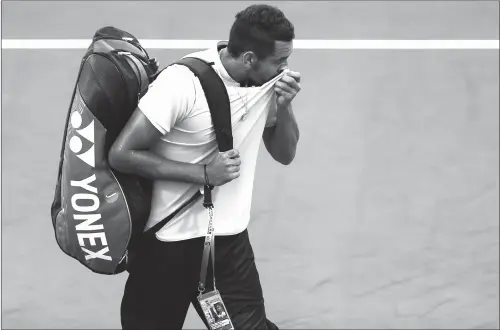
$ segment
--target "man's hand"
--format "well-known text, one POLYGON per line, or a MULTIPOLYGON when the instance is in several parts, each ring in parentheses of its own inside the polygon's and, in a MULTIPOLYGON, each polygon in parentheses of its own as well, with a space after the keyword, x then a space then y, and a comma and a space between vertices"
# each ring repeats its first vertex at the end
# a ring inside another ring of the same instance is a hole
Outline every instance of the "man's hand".
POLYGON ((208 164, 206 169, 208 178, 210 184, 216 186, 220 186, 233 180, 240 176, 240 167, 241 161, 239 151, 235 149, 233 149, 226 152, 218 153, 214 159, 208 164))
POLYGON ((296 148, 299 137, 299 133, 298 126, 295 119, 291 105, 291 102, 301 89, 300 82, 301 77, 300 73, 292 71, 286 71, 282 78, 276 82, 274 89, 277 96, 277 125, 264 129, 263 137, 266 148, 272 157, 281 164, 287 165, 291 163, 295 156, 296 148))
POLYGON ((276 82, 274 89, 278 96, 277 103, 278 107, 287 107, 301 89, 300 82, 301 77, 299 72, 290 71, 286 71, 284 75, 280 80, 276 82))

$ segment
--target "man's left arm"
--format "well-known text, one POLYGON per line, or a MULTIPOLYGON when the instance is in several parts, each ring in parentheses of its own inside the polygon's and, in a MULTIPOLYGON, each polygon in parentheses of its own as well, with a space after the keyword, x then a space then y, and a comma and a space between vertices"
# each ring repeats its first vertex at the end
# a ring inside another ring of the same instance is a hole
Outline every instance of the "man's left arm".
POLYGON ((293 108, 291 102, 300 90, 300 75, 298 72, 288 71, 280 81, 276 82, 275 91, 277 95, 276 106, 276 125, 274 126, 265 128, 263 135, 264 144, 270 155, 278 162, 284 165, 289 165, 293 160, 295 156, 297 144, 299 139, 299 129, 293 112, 293 108))

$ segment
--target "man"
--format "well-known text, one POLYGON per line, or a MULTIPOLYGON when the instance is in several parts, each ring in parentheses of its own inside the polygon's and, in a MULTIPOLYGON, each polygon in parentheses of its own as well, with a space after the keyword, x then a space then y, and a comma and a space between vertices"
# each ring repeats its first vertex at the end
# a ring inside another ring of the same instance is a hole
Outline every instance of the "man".
POLYGON ((220 303, 216 303, 215 306, 216 314, 219 319, 222 318, 223 318, 227 315, 226 314, 223 307, 220 303))
MULTIPOLYGON (((253 5, 238 13, 231 29, 227 47, 223 43, 193 55, 214 63, 213 67, 224 82, 230 99, 233 129, 234 149, 223 153, 218 152, 208 105, 199 81, 186 67, 175 65, 170 66, 159 75, 114 144, 109 155, 110 165, 121 172, 137 174, 155 181, 148 229, 178 208, 205 184, 205 175, 213 186, 215 246, 215 281, 235 329, 256 328, 260 329, 277 328, 266 316, 262 291, 247 230, 250 217, 251 196, 258 150, 262 138, 269 153, 279 163, 289 165, 294 158, 299 135, 298 127, 290 103, 300 90, 300 74, 292 71, 282 72, 293 49, 294 27, 278 8, 265 5, 253 5), (268 87, 270 80, 274 84, 269 93, 273 96, 266 99, 260 91, 268 87)), ((157 232, 156 238, 144 244, 132 267, 125 287, 121 310, 121 321, 124 329, 178 329, 182 327, 191 302, 204 321, 203 313, 196 298, 205 236, 208 228, 208 213, 200 201, 184 209, 157 232)), ((206 292, 212 290, 212 272, 209 266, 206 292)))

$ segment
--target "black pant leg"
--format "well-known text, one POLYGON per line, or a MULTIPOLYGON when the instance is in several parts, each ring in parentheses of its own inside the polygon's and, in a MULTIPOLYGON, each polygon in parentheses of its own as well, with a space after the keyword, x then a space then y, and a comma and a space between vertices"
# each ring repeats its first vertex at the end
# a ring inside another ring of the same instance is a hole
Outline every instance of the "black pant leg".
POLYGON ((128 277, 125 287, 121 307, 121 320, 123 329, 181 329, 183 325, 193 295, 196 291, 203 246, 203 238, 174 242, 163 242, 153 239, 145 243, 138 255, 128 277))
MULTIPOLYGON (((279 329, 276 325, 267 319, 265 310, 263 294, 252 248, 249 239, 247 229, 238 235, 226 236, 217 236, 215 240, 215 264, 216 286, 220 293, 235 329, 279 329)), ((210 265, 207 275, 207 292, 213 289, 213 272, 210 265)), ((200 317, 204 320, 203 314, 195 296, 192 302, 200 317)))

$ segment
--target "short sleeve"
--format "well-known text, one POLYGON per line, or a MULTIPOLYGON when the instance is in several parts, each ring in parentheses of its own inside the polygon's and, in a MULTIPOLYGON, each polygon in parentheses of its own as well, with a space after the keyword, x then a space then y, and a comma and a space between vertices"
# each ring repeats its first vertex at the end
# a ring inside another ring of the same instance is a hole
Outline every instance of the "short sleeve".
POLYGON ((277 102, 276 95, 273 95, 273 96, 270 102, 270 107, 268 115, 266 121, 265 127, 272 127, 276 125, 277 115, 277 102))
POLYGON ((194 82, 195 76, 187 67, 179 65, 172 65, 164 69, 156 79, 149 87, 148 92, 140 99, 138 107, 154 126, 163 134, 168 133, 175 124, 185 118, 189 112, 193 107, 195 100, 195 87, 194 82))

